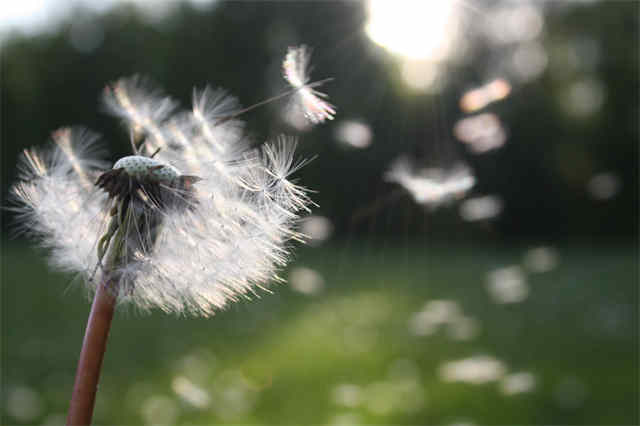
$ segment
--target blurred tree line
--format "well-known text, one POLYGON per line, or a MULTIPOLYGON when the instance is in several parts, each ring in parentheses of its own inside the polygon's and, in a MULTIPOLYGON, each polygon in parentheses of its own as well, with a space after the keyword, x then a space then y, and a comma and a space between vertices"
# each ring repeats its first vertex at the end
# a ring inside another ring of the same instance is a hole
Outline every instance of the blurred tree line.
MULTIPOLYGON (((586 34, 600 43, 602 55, 595 72, 607 91, 600 111, 587 120, 572 119, 560 110, 558 98, 568 82, 548 71, 535 81, 519 86, 509 98, 490 107, 509 127, 509 139, 503 148, 481 155, 470 155, 451 133, 454 122, 462 116, 457 103, 463 91, 483 82, 479 71, 493 59, 480 48, 470 65, 450 68, 449 85, 438 95, 411 93, 398 82, 397 67, 381 48, 373 45, 363 30, 367 18, 364 2, 222 2, 205 9, 183 4, 157 23, 139 13, 135 7, 123 5, 101 16, 81 9, 55 31, 31 37, 16 34, 3 42, 1 66, 2 154, 2 198, 16 175, 15 161, 22 148, 45 143, 50 133, 61 126, 80 124, 103 134, 115 159, 128 153, 128 138, 116 119, 101 112, 98 99, 105 84, 132 73, 146 75, 189 108, 192 88, 209 84, 227 89, 246 106, 286 89, 280 66, 287 47, 304 43, 314 48, 312 78, 335 77, 321 89, 339 109, 336 119, 359 118, 370 125, 374 135, 372 146, 362 150, 346 149, 335 142, 332 122, 300 135, 301 156, 319 156, 299 173, 301 183, 314 190, 313 199, 321 206, 315 211, 332 219, 339 235, 383 233, 398 235, 413 235, 426 232, 435 237, 571 238, 592 236, 634 239, 638 232, 638 2, 600 2, 569 9, 546 18, 544 45, 547 50, 566 39, 586 34), (499 195, 505 202, 504 212, 491 223, 462 224, 453 205, 430 213, 382 178, 391 161, 404 152, 434 163, 465 160, 474 170, 478 180, 474 193, 499 195), (590 198, 585 188, 590 177, 601 171, 614 171, 623 185, 614 199, 603 201, 590 198)), ((254 144, 281 132, 296 133, 277 116, 284 103, 274 103, 243 116, 254 144)), ((9 213, 3 213, 4 232, 10 227, 9 213)))

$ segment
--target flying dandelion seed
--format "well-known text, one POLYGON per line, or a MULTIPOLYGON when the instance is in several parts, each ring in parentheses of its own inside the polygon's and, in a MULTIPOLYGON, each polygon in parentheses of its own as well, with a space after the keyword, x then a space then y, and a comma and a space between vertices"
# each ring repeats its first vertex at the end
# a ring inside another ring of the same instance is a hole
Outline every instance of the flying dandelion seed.
POLYGON ((335 404, 347 407, 352 408, 356 407, 361 404, 363 397, 363 391, 361 387, 357 385, 344 383, 336 386, 332 391, 332 399, 335 404))
POLYGON ((322 291, 325 285, 323 277, 316 271, 312 269, 304 267, 294 267, 289 274, 289 282, 292 289, 300 293, 308 295, 313 295, 322 291))
POLYGON ((466 341, 474 339, 478 335, 480 331, 480 327, 478 321, 470 317, 464 316, 455 319, 454 321, 448 324, 448 328, 447 332, 449 337, 454 340, 461 341, 466 341))
POLYGON ((369 125, 361 121, 353 120, 343 120, 342 122, 338 123, 334 131, 335 139, 344 146, 357 149, 363 149, 370 146, 373 137, 373 133, 369 125))
POLYGON ((507 133, 498 116, 492 113, 482 113, 477 115, 461 119, 454 126, 454 133, 457 138, 468 146, 472 153, 480 154, 499 148, 506 142, 507 137, 507 133))
POLYGON ((587 190, 589 195, 596 200, 608 200, 614 198, 618 193, 622 185, 620 178, 615 173, 607 172, 602 172, 591 177, 587 184, 587 190))
POLYGON ((552 247, 536 247, 528 250, 525 254, 523 259, 523 263, 527 271, 534 273, 543 273, 548 272, 556 268, 559 263, 559 255, 557 250, 552 247))
POLYGON ((501 379, 507 373, 507 368, 503 362, 491 356, 485 355, 480 355, 464 359, 445 363, 440 367, 439 372, 440 378, 446 382, 465 382, 473 384, 483 384, 501 379))
POLYGON ((477 321, 471 317, 465 316, 457 302, 450 300, 431 300, 425 304, 421 310, 413 315, 409 320, 408 324, 409 330, 413 335, 420 336, 429 336, 435 334, 442 326, 447 326, 447 335, 454 340, 468 340, 472 339, 479 333, 480 327, 477 321))
POLYGON ((293 98, 293 106, 302 111, 304 115, 311 123, 316 124, 324 122, 326 120, 333 120, 336 111, 334 106, 321 98, 328 98, 326 94, 313 89, 313 87, 320 85, 326 80, 309 84, 310 79, 309 75, 310 71, 309 63, 311 54, 306 45, 302 45, 298 47, 290 47, 283 63, 283 69, 284 77, 296 91, 293 98))
POLYGON ((331 221, 327 217, 321 216, 314 215, 306 217, 300 221, 300 230, 307 238, 308 244, 312 246, 318 246, 330 238, 334 227, 331 221))
POLYGON ((174 400, 164 395, 153 395, 144 402, 140 410, 141 417, 145 420, 145 424, 174 424, 180 413, 180 409, 174 400))
POLYGON ((468 91, 462 96, 459 102, 461 109, 465 112, 473 112, 482 109, 491 103, 501 100, 507 97, 511 91, 511 86, 507 80, 502 78, 497 78, 482 86, 468 91))
POLYGON ((589 395, 589 389, 583 380, 575 376, 565 376, 557 383, 556 383, 553 389, 553 398, 555 403, 559 406, 565 408, 572 408, 574 409, 582 406, 589 395))
POLYGON ((500 383, 500 389, 503 394, 510 396, 523 393, 530 392, 536 387, 536 378, 531 372, 518 372, 505 376, 500 383))
POLYGON ((211 402, 211 398, 208 392, 196 385, 187 378, 182 376, 177 376, 172 382, 172 388, 177 395, 184 401, 196 408, 201 409, 207 408, 211 402))
POLYGON ((503 208, 503 202, 499 197, 491 195, 487 195, 485 196, 470 198, 464 201, 460 206, 459 213, 462 219, 469 222, 489 220, 499 216, 503 208))
POLYGON ((287 263, 286 240, 302 238, 294 229, 299 213, 306 210, 309 202, 304 189, 287 178, 304 163, 296 163, 293 158, 294 142, 284 137, 257 150, 246 151, 237 120, 216 123, 216 117, 240 108, 234 100, 207 89, 195 94, 193 112, 176 113, 177 103, 148 88, 138 77, 118 81, 105 90, 105 102, 113 113, 123 118, 140 143, 139 150, 155 157, 132 155, 120 159, 106 172, 96 135, 74 128, 54 132, 54 146, 45 151, 25 150, 21 165, 21 182, 12 188, 25 231, 41 236, 43 245, 50 248, 53 264, 65 270, 80 273, 93 291, 99 282, 109 281, 120 302, 128 301, 145 310, 158 308, 164 311, 208 316, 229 302, 253 292, 255 288, 276 278, 276 270, 287 263))
POLYGON ((506 303, 518 303, 523 301, 529 296, 529 287, 526 282, 526 277, 522 269, 518 266, 509 266, 500 268, 490 271, 487 275, 487 282, 486 286, 490 296, 497 303, 503 304, 506 303))
POLYGON ((386 181, 397 183, 407 190, 417 203, 434 208, 438 206, 463 197, 467 191, 471 189, 475 184, 475 178, 467 167, 458 165, 449 170, 433 169, 414 170, 409 161, 406 157, 401 157, 394 162, 389 170, 385 175, 386 181))
POLYGON ((7 414, 11 418, 20 422, 29 422, 33 421, 39 417, 43 411, 44 407, 44 402, 40 394, 36 391, 30 388, 23 386, 8 389, 5 405, 7 414))

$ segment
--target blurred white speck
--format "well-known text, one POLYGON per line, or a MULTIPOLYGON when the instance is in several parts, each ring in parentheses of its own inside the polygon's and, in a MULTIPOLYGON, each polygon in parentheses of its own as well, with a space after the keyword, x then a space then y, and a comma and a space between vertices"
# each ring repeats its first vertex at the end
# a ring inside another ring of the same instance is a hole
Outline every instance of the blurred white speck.
POLYGON ((606 303, 593 308, 584 313, 584 320, 585 326, 590 332, 594 332, 598 335, 615 336, 621 337, 625 336, 629 337, 635 334, 630 331, 630 327, 634 322, 632 318, 633 303, 606 303))
POLYGON ((170 425, 175 424, 179 414, 179 409, 176 403, 171 398, 161 395, 154 395, 144 401, 140 409, 144 423, 150 425, 170 425))
POLYGON ((557 250, 551 247, 537 247, 528 250, 525 254, 523 262, 526 269, 531 272, 536 273, 542 273, 550 271, 556 268, 559 262, 559 256, 557 250))
POLYGON ((177 362, 177 367, 180 372, 180 375, 195 381, 205 379, 209 377, 216 362, 215 357, 206 350, 199 350, 197 349, 186 355, 177 362))
POLYGON ((402 63, 400 72, 404 81, 410 88, 420 92, 431 93, 438 93, 446 84, 446 79, 444 75, 441 71, 441 65, 432 62, 420 60, 407 60, 402 63))
POLYGON ((216 2, 213 0, 189 0, 189 3, 192 5, 196 8, 201 10, 205 10, 213 5, 216 2))
POLYGON ((461 141, 466 144, 472 152, 480 154, 503 146, 507 138, 506 132, 498 116, 492 113, 484 113, 465 118, 458 121, 454 126, 454 135, 461 141))
POLYGON ((232 370, 226 370, 219 375, 215 383, 216 391, 212 399, 215 404, 215 409, 218 415, 224 420, 228 421, 242 416, 251 411, 255 403, 257 395, 255 391, 255 384, 251 383, 240 371, 232 370))
POLYGON ((388 381, 381 381, 372 383, 366 389, 366 405, 369 411, 377 415, 384 416, 394 413, 409 413, 414 412, 422 408, 425 403, 425 395, 424 388, 416 378, 412 379, 408 379, 388 381))
POLYGON ((41 425, 42 426, 61 426, 66 424, 66 418, 67 416, 63 413, 54 413, 46 416, 41 425))
POLYGON ((178 396, 186 402, 197 408, 203 409, 209 406, 211 401, 209 393, 202 388, 196 385, 184 376, 177 376, 172 382, 172 389, 178 396))
POLYGON ((17 386, 19 387, 10 388, 7 393, 6 408, 7 415, 20 422, 32 422, 41 415, 44 408, 44 403, 38 392, 26 386, 17 386))
POLYGON ((358 406, 362 401, 362 389, 360 386, 352 384, 340 384, 335 387, 332 391, 332 399, 335 404, 340 405, 347 407, 353 408, 358 406))
POLYGON ((301 108, 295 107, 295 103, 289 105, 282 109, 281 116, 282 120, 289 125, 295 129, 300 132, 305 132, 310 131, 313 127, 313 123, 305 117, 304 113, 301 108))
POLYGON ((69 32, 69 36, 70 42, 73 48, 82 53, 88 53, 94 50, 100 46, 104 39, 104 31, 102 26, 98 21, 84 18, 75 20, 72 23, 69 32))
POLYGON ((429 315, 422 312, 418 312, 411 317, 409 321, 408 326, 410 333, 417 336, 428 336, 433 334, 437 332, 438 328, 438 324, 434 323, 429 319, 429 315))
POLYGON ((124 393, 125 402, 128 408, 129 409, 134 411, 139 410, 142 405, 147 398, 154 394, 154 387, 151 383, 147 382, 138 381, 133 383, 124 393))
POLYGON ((418 380, 420 376, 420 370, 417 364, 412 360, 404 358, 395 360, 390 366, 388 372, 388 376, 391 381, 406 380, 418 380))
POLYGON ((503 206, 503 202, 499 197, 490 195, 480 197, 470 198, 462 202, 460 206, 459 211, 461 218, 466 221, 478 221, 491 219, 497 217, 502 212, 503 206))
POLYGON ((535 4, 526 3, 515 5, 511 4, 505 7, 501 7, 487 14, 488 18, 486 21, 485 32, 490 40, 495 43, 502 44, 530 41, 538 37, 543 29, 544 21, 542 14, 535 4))
POLYGON ((599 111, 606 97, 606 89, 600 80, 593 78, 584 78, 572 83, 565 92, 563 99, 563 104, 566 112, 573 117, 584 118, 591 116, 599 111))
POLYGON ((411 333, 417 336, 427 336, 435 333, 440 325, 450 322, 457 318, 461 315, 457 302, 450 300, 433 300, 426 303, 421 310, 413 315, 409 320, 408 326, 411 333))
POLYGON ((498 380, 503 377, 507 370, 503 362, 491 356, 482 355, 468 358, 457 361, 448 362, 442 365, 439 369, 439 375, 441 379, 447 382, 464 382, 474 384, 483 384, 489 382, 498 380))
POLYGON ((298 292, 308 295, 313 295, 323 290, 324 286, 324 279, 318 272, 312 269, 304 267, 294 267, 290 272, 288 280, 292 289, 298 292))
POLYGON ((333 416, 329 422, 329 426, 355 426, 364 424, 361 417, 356 413, 340 413, 333 416))
POLYGON ((457 420, 455 421, 446 425, 447 426, 476 426, 476 423, 473 422, 469 420, 457 420))
POLYGON ((525 82, 533 80, 542 74, 545 70, 548 64, 548 56, 543 46, 539 43, 535 42, 520 45, 514 52, 511 58, 511 69, 514 74, 520 81, 525 82))
POLYGON ((573 75, 578 72, 591 72, 595 70, 601 59, 601 48, 598 41, 588 37, 583 37, 563 43, 559 43, 552 51, 551 65, 553 66, 553 72, 561 77, 565 77, 573 75))
POLYGON ((447 333, 451 339, 461 341, 465 341, 470 340, 476 337, 480 331, 480 327, 478 321, 469 317, 463 316, 457 318, 448 325, 447 333))
POLYGON ((379 332, 374 328, 362 325, 350 325, 345 328, 343 334, 343 342, 345 350, 351 353, 362 354, 373 350, 379 338, 379 332))
POLYGON ((447 170, 441 169, 426 169, 414 170, 407 158, 400 156, 391 166, 389 170, 385 175, 385 180, 399 184, 409 192, 417 203, 434 208, 438 206, 460 198, 475 185, 475 178, 467 167, 461 165, 457 165, 447 170))
POLYGON ((505 376, 500 383, 500 389, 502 393, 509 396, 532 391, 536 385, 536 378, 531 372, 518 372, 505 376))
POLYGON ((423 308, 409 319, 408 326, 410 333, 417 336, 428 336, 437 332, 441 326, 447 325, 447 335, 454 340, 469 340, 475 338, 479 332, 480 328, 478 321, 463 314, 457 302, 450 300, 433 300, 426 303, 423 308))
POLYGON ((492 299, 497 303, 516 303, 524 301, 528 296, 529 292, 529 288, 526 282, 525 275, 521 268, 517 266, 510 266, 490 271, 487 275, 487 289, 492 299))
POLYGON ((618 193, 622 185, 620 179, 616 174, 609 172, 595 174, 589 181, 587 185, 587 191, 591 197, 597 200, 607 200, 615 197, 618 193))
POLYGON ((553 397, 557 404, 565 408, 578 408, 582 406, 588 394, 588 389, 582 380, 576 377, 571 376, 561 379, 555 386, 553 392, 553 397))
POLYGON ((333 223, 326 217, 313 215, 315 216, 308 216, 301 220, 300 227, 300 231, 310 239, 308 243, 312 246, 316 246, 328 239, 331 235, 333 231, 333 223))
POLYGON ((497 78, 482 86, 468 91, 460 98, 460 108, 465 112, 473 112, 483 108, 493 102, 506 98, 511 91, 511 86, 507 80, 502 78, 497 78))
POLYGON ((334 131, 334 135, 337 141, 347 146, 354 148, 361 149, 366 148, 371 145, 373 134, 370 127, 363 122, 354 120, 343 120, 337 124, 334 131))

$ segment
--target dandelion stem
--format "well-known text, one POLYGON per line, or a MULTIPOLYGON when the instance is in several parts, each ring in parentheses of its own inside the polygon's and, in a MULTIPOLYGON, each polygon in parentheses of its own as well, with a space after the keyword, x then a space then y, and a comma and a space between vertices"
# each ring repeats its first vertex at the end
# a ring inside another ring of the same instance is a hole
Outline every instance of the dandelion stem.
POLYGON ((106 349, 106 345, 115 307, 116 297, 108 288, 109 280, 97 288, 88 321, 78 364, 74 387, 67 419, 67 426, 78 425, 89 425, 91 422, 103 358, 106 349))

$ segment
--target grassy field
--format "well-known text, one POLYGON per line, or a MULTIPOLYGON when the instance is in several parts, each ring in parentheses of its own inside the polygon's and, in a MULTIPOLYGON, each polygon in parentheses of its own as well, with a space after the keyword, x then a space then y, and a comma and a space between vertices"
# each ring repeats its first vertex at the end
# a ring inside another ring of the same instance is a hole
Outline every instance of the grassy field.
MULTIPOLYGON (((497 304, 487 291, 486 274, 495 268, 521 264, 526 247, 505 248, 360 242, 302 249, 291 266, 315 269, 324 279, 324 287, 313 295, 298 292, 288 285, 279 285, 257 300, 238 303, 211 319, 178 318, 157 313, 142 315, 132 310, 118 312, 110 337, 94 419, 96 424, 395 424, 636 424, 638 420, 638 253, 634 247, 558 247, 559 265, 546 273, 525 272, 528 297, 518 303, 497 304), (425 303, 436 300, 449 301, 430 305, 431 314, 425 314, 425 303)), ((42 254, 16 243, 4 244, 2 279, 2 424, 63 424, 89 305, 79 285, 68 276, 49 273, 42 254)))

